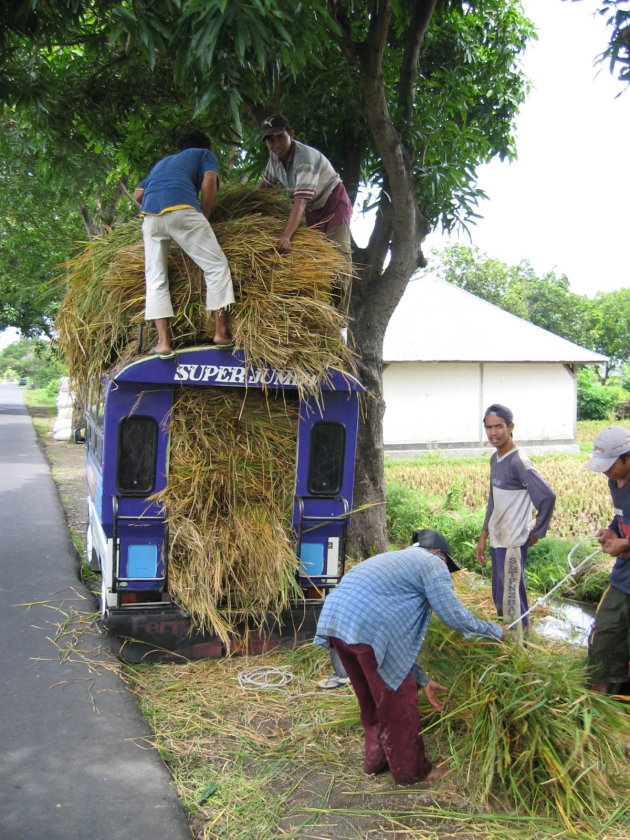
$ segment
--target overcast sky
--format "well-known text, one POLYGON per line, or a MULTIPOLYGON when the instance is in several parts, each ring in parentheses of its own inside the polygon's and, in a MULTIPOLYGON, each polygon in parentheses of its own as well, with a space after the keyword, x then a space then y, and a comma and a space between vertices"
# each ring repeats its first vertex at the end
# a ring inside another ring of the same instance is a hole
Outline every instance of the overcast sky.
MULTIPOLYGON (((513 265, 528 258, 539 275, 551 270, 567 275, 573 291, 588 295, 630 286, 628 240, 630 233, 630 92, 608 70, 608 64, 594 64, 594 60, 606 47, 610 35, 603 19, 592 14, 600 4, 599 0, 522 0, 526 13, 538 28, 539 40, 530 44, 524 58, 524 68, 534 86, 517 120, 518 162, 494 163, 480 169, 480 185, 490 198, 479 206, 483 219, 471 229, 472 243, 491 256, 513 265)), ((433 235, 427 239, 425 253, 444 242, 443 237, 433 235)))

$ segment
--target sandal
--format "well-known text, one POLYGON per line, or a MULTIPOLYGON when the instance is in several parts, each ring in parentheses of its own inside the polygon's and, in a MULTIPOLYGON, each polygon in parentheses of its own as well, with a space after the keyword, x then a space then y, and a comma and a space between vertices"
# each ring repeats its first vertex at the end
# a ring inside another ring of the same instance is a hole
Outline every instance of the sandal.
POLYGON ((157 348, 155 346, 149 353, 156 356, 162 360, 169 360, 175 358, 175 354, 174 350, 169 353, 162 353, 158 352, 157 348))
POLYGON ((340 677, 333 673, 317 683, 317 687, 321 689, 333 689, 346 686, 350 684, 350 679, 347 677, 340 677))

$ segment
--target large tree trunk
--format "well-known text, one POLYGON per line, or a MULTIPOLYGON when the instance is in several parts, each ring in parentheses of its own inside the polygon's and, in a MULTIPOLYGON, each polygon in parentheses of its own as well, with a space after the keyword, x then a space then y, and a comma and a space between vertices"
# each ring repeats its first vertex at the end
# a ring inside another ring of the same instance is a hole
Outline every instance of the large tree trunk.
MULTIPOLYGON (((387 103, 383 70, 383 60, 392 12, 391 3, 383 2, 374 5, 366 38, 359 43, 353 40, 353 32, 343 0, 331 0, 331 10, 340 27, 339 45, 351 62, 360 68, 360 81, 370 130, 384 166, 386 178, 380 198, 380 208, 368 247, 356 255, 357 279, 353 286, 350 308, 350 337, 359 357, 358 373, 366 392, 360 424, 355 479, 354 507, 369 505, 368 509, 354 515, 349 531, 348 550, 353 555, 367 556, 386 549, 387 541, 385 506, 383 435, 383 341, 387 325, 415 269, 425 263, 420 244, 427 232, 427 225, 418 205, 412 154, 393 122, 387 103), (387 268, 383 268, 389 253, 390 259, 387 268)), ((403 116, 411 106, 415 90, 420 44, 435 8, 436 0, 416 0, 405 40, 404 59, 398 86, 398 105, 403 116)))

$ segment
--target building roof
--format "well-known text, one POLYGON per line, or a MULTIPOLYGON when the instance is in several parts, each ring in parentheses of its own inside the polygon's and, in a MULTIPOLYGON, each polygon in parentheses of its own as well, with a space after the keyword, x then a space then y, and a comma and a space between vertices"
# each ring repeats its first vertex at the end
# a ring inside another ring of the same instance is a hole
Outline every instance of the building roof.
POLYGON ((512 314, 464 290, 436 277, 425 275, 410 282, 389 323, 385 335, 383 358, 386 363, 403 361, 444 362, 535 362, 596 363, 606 361, 606 357, 573 343, 512 314))

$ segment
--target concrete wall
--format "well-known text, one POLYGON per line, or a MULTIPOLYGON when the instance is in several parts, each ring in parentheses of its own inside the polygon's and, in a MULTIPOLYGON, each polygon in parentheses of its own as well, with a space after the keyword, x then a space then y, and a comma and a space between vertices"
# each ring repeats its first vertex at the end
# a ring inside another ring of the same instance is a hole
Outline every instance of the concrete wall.
POLYGON ((384 437, 386 454, 393 457, 413 457, 426 451, 439 449, 452 454, 478 454, 489 450, 482 424, 483 411, 490 403, 499 402, 511 407, 515 418, 515 440, 530 453, 580 451, 575 444, 577 388, 574 370, 560 363, 393 363, 386 365, 384 372, 384 393, 386 404, 384 420, 384 437))

